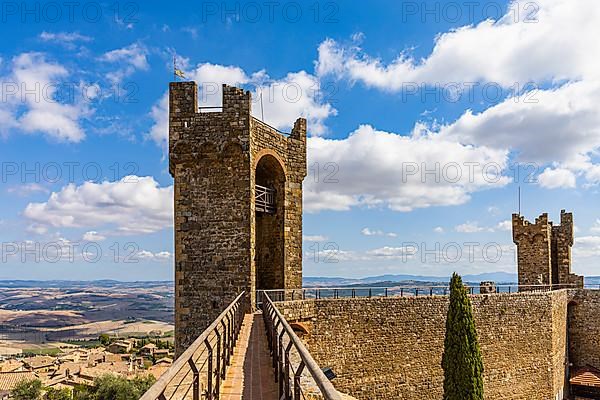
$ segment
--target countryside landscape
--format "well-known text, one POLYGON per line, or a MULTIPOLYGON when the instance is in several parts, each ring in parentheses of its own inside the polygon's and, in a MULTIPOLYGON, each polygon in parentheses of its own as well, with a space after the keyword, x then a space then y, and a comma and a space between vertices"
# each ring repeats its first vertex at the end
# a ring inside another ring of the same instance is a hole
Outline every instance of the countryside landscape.
POLYGON ((0 261, 0 400, 600 400, 600 3, 596 0, 376 0, 365 2, 330 0, 200 0, 195 2, 0 0, 0 261))

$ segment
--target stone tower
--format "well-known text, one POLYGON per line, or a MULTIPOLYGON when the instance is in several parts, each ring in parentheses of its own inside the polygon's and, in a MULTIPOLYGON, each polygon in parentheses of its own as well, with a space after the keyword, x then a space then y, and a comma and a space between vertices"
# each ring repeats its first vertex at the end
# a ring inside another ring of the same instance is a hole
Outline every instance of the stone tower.
POLYGON ((513 240, 517 247, 518 273, 519 285, 574 285, 578 287, 583 287, 583 277, 571 273, 571 248, 573 244, 574 233, 573 229, 573 215, 562 210, 560 218, 561 225, 555 226, 548 219, 548 213, 541 214, 533 224, 517 213, 512 215, 513 240))
POLYGON ((296 119, 291 133, 285 134, 251 116, 251 93, 241 89, 223 85, 222 109, 215 112, 199 112, 196 82, 171 82, 169 94, 169 170, 174 179, 175 229, 175 334, 177 353, 181 354, 212 322, 241 291, 246 291, 253 305, 258 289, 300 288, 302 284, 302 183, 306 173, 306 119, 296 119))

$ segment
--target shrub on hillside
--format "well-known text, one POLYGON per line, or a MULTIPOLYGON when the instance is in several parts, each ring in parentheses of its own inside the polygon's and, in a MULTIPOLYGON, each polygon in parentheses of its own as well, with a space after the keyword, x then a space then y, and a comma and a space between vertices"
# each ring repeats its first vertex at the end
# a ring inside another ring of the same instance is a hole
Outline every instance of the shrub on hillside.
POLYGON ((17 384, 11 392, 11 397, 15 400, 36 400, 40 398, 42 393, 42 382, 36 378, 31 380, 23 380, 17 384))
POLYGON ((156 380, 153 376, 149 375, 141 377, 137 377, 132 380, 128 380, 124 377, 110 374, 108 374, 96 379, 92 387, 84 387, 80 386, 75 390, 74 399, 77 400, 137 400, 153 385, 156 380))

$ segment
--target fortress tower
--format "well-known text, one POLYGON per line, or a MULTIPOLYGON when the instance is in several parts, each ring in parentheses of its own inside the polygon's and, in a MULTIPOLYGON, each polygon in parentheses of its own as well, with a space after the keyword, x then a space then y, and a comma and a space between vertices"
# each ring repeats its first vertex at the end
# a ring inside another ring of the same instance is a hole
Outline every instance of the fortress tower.
POLYGON ((571 273, 571 248, 573 244, 573 215, 562 210, 560 219, 561 225, 555 226, 548 219, 548 213, 541 214, 533 224, 526 220, 519 214, 512 214, 513 240, 517 246, 518 274, 519 285, 575 285, 583 288, 583 277, 571 273))
POLYGON ((215 112, 199 112, 196 82, 170 82, 169 103, 169 168, 175 182, 175 269, 176 347, 178 355, 195 340, 241 291, 246 291, 254 305, 256 289, 300 288, 302 284, 302 183, 306 173, 306 119, 298 118, 290 134, 285 134, 251 116, 251 93, 241 89, 224 85, 222 110, 215 112))

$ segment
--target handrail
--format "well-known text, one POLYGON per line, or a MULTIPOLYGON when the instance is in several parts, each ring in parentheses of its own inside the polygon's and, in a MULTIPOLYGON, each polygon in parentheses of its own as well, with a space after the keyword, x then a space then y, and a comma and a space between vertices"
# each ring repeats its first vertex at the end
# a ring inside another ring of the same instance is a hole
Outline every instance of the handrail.
POLYGON ((263 303, 263 316, 266 328, 269 345, 273 359, 276 380, 279 384, 279 398, 299 400, 301 396, 300 378, 305 367, 306 368, 319 389, 325 400, 341 400, 341 396, 313 358, 300 339, 296 334, 265 291, 261 291, 261 295, 264 299, 263 303), (293 371, 292 363, 290 359, 290 351, 293 346, 301 359, 296 371, 293 371), (288 342, 284 344, 284 334, 288 337, 288 342), (289 374, 292 368, 293 375, 289 374))
POLYGON ((201 395, 201 372, 206 372, 206 387, 205 398, 211 400, 219 398, 220 383, 224 377, 241 327, 245 312, 246 291, 240 293, 209 327, 193 342, 173 364, 139 400, 167 400, 166 392, 176 377, 186 369, 188 369, 183 379, 179 382, 177 390, 189 373, 193 375, 191 385, 193 400, 199 400, 201 395), (206 350, 208 359, 200 363, 201 356, 206 350), (195 359, 196 352, 202 351, 201 355, 195 359), (216 368, 213 367, 213 360, 216 364, 216 368))
MULTIPOLYGON (((448 295, 450 291, 448 285, 416 285, 410 286, 396 285, 387 287, 383 286, 370 287, 366 286, 330 287, 310 287, 295 289, 274 289, 265 291, 274 301, 316 299, 326 298, 331 299, 355 297, 411 297, 441 295, 448 295)), ((506 284, 501 285, 484 283, 479 285, 466 286, 470 295, 487 294, 485 295, 536 292, 545 292, 563 289, 574 289, 579 287, 575 284, 530 285, 506 284)), ((259 307, 261 298, 257 296, 257 304, 259 307)))
POLYGON ((258 122, 275 131, 285 136, 290 136, 291 134, 291 132, 284 132, 261 120, 257 118, 253 117, 252 117, 254 122, 255 121, 258 122))

